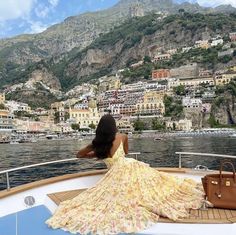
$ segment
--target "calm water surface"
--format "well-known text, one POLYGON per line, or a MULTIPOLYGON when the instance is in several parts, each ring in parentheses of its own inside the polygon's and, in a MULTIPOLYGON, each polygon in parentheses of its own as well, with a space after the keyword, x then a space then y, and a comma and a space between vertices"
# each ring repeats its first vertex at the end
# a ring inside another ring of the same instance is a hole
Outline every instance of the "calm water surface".
MULTIPOLYGON (((139 157, 140 160, 150 164, 151 166, 156 167, 163 166, 174 167, 178 166, 178 158, 175 154, 176 151, 200 152, 236 155, 236 138, 220 137, 205 137, 183 138, 178 137, 157 141, 152 140, 154 139, 135 139, 129 141, 130 152, 139 152, 143 153, 139 157)), ((10 144, 0 145, 0 170, 23 166, 31 164, 63 159, 75 157, 75 153, 83 146, 89 143, 88 139, 84 141, 70 140, 46 140, 34 143, 11 145, 10 144)), ((55 164, 43 167, 27 169, 12 173, 10 173, 11 186, 16 186, 25 183, 49 177, 89 170, 107 168, 103 162, 92 159, 79 159, 75 162, 55 164)), ((191 158, 183 158, 183 167, 194 167, 199 164, 205 165, 212 169, 218 169, 219 165, 219 160, 211 157, 204 158, 200 157, 195 157, 191 158)), ((5 176, 0 176, 0 189, 5 188, 5 176)))

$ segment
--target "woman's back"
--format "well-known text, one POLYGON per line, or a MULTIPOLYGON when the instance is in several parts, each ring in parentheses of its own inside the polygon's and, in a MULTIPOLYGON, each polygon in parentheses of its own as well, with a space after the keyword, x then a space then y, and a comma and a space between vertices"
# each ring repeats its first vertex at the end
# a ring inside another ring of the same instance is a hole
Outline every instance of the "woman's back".
POLYGON ((125 153, 126 155, 128 152, 128 141, 127 136, 119 133, 117 133, 110 152, 110 156, 104 159, 104 161, 107 167, 110 168, 111 168, 116 161, 120 158, 125 157, 125 153))
POLYGON ((124 150, 125 154, 128 154, 128 139, 127 135, 119 133, 117 133, 113 142, 112 147, 110 151, 110 155, 108 157, 112 158, 120 146, 122 142, 122 146, 124 150))

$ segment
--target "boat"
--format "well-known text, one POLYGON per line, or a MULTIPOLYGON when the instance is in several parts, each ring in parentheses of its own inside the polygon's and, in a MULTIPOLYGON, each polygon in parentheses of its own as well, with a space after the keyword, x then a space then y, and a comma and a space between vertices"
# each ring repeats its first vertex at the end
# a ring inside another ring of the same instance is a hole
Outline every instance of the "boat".
POLYGON ((54 134, 56 135, 52 134, 48 134, 50 135, 46 135, 46 138, 50 140, 54 139, 58 139, 59 138, 58 135, 54 134))
POLYGON ((236 133, 228 136, 231 138, 236 138, 236 133))
POLYGON ((6 144, 10 143, 10 140, 2 140, 1 139, 0 144, 6 144))
POLYGON ((11 139, 10 144, 19 144, 19 140, 12 140, 11 139))
MULTIPOLYGON (((71 199, 88 188, 92 187, 103 177, 107 170, 96 170, 72 174, 68 174, 38 181, 20 186, 11 188, 11 183, 10 174, 23 169, 35 168, 53 164, 76 161, 76 158, 47 162, 1 171, 0 175, 6 175, 6 189, 0 192, 0 228, 1 234, 8 235, 67 235, 71 234, 60 229, 56 230, 47 227, 45 222, 57 208, 60 202, 71 199)), ((144 231, 140 231, 135 234, 158 235, 206 235, 210 234, 219 235, 225 234, 230 235, 235 235, 236 229, 236 210, 226 210, 214 208, 203 208, 199 210, 191 210, 189 218, 174 222, 166 218, 160 218, 159 222, 144 231)), ((210 172, 214 174, 214 171, 208 170, 207 167, 198 167, 191 169, 182 167, 182 159, 185 157, 193 157, 197 156, 227 158, 236 159, 236 156, 213 154, 182 152, 176 152, 176 156, 179 156, 179 165, 174 168, 162 167, 156 169, 183 178, 191 178, 200 182, 202 177, 210 172)), ((138 158, 139 153, 131 153, 129 157, 133 157, 138 158)))

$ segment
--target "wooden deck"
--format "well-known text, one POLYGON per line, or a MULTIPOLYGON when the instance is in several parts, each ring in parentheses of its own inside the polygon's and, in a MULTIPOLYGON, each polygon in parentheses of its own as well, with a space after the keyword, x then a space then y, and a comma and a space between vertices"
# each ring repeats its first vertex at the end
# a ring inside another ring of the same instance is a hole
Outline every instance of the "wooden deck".
MULTIPOLYGON (((178 223, 184 223, 205 224, 219 224, 236 223, 236 210, 231 210, 212 208, 210 208, 206 210, 191 210, 190 213, 190 217, 186 218, 175 222, 178 223)), ((77 190, 67 191, 50 194, 48 194, 49 198, 55 202, 58 206, 62 201, 69 200, 75 197, 85 190, 87 189, 79 189, 77 190)), ((173 221, 166 218, 161 217, 159 221, 162 222, 169 223, 173 223, 173 221)))

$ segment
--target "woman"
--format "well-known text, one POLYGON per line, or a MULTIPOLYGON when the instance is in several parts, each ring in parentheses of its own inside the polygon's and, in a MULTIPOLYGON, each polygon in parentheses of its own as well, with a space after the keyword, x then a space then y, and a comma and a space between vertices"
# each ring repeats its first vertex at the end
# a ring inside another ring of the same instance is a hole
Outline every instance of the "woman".
POLYGON ((163 216, 174 220, 188 216, 188 212, 190 208, 197 209, 201 206, 203 199, 203 191, 197 187, 197 183, 191 180, 184 180, 156 170, 152 168, 147 164, 130 158, 124 158, 128 151, 128 144, 127 135, 118 134, 114 118, 110 115, 105 115, 101 119, 96 130, 96 136, 92 143, 78 152, 77 157, 96 157, 104 160, 110 170, 105 175, 95 186, 83 192, 73 199, 61 203, 54 215, 46 223, 54 229, 61 228, 72 233, 87 234, 102 234, 106 235, 122 233, 131 233, 140 231, 158 222, 159 216, 163 216))

